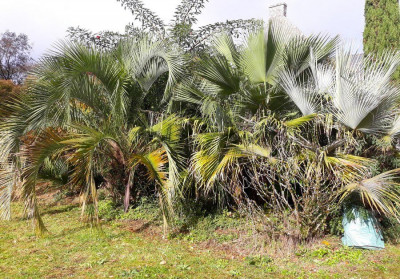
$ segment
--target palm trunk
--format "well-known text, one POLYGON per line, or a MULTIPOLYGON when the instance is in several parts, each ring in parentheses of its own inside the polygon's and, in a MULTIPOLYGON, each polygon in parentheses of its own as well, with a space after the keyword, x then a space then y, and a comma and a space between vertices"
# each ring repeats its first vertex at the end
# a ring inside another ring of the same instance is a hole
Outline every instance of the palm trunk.
POLYGON ((133 171, 129 171, 128 181, 127 181, 125 190, 124 203, 124 211, 125 213, 129 211, 130 202, 131 190, 131 189, 133 185, 133 181, 134 173, 133 171))

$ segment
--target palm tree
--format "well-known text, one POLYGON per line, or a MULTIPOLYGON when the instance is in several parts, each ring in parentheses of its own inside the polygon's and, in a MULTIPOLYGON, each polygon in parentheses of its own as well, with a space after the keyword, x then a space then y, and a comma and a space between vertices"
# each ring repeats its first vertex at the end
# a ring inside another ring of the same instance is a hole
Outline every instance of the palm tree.
POLYGON ((23 173, 23 194, 30 210, 30 216, 37 218, 37 228, 42 229, 42 225, 36 204, 35 188, 40 170, 47 158, 64 158, 72 168, 70 182, 81 187, 85 202, 83 209, 89 201, 96 207, 96 186, 94 182, 95 171, 99 169, 109 185, 123 184, 125 188, 125 211, 129 208, 130 193, 138 165, 144 166, 149 180, 154 181, 159 193, 164 215, 168 213, 166 201, 170 197, 168 187, 177 186, 178 173, 180 169, 180 148, 179 143, 180 129, 179 118, 175 116, 166 117, 143 110, 143 105, 147 93, 156 80, 165 73, 169 73, 165 87, 166 95, 181 77, 185 63, 184 56, 161 41, 155 42, 146 38, 136 42, 129 41, 123 43, 113 52, 104 52, 72 43, 61 43, 57 50, 44 57, 38 67, 34 70, 29 90, 27 106, 21 107, 15 117, 2 126, 4 134, 9 134, 11 124, 19 132, 9 137, 16 142, 13 147, 6 143, 2 146, 4 154, 11 154, 14 146, 19 146, 18 138, 31 132, 34 138, 33 143, 24 149, 23 154, 28 163, 23 173), (112 169, 118 170, 119 177, 112 177, 112 169))
MULTIPOLYGON (((331 120, 323 125, 329 129, 342 130, 342 134, 349 134, 342 139, 338 139, 323 149, 329 151, 326 155, 325 164, 330 167, 337 164, 351 166, 352 170, 343 172, 343 179, 345 183, 339 191, 342 202, 358 196, 364 205, 383 214, 398 216, 399 195, 397 179, 400 169, 395 169, 373 176, 372 171, 375 161, 367 158, 352 155, 343 161, 343 151, 351 145, 357 144, 357 138, 370 134, 391 140, 398 135, 398 109, 400 97, 400 89, 391 82, 391 77, 400 64, 400 56, 395 53, 386 53, 379 57, 355 55, 350 51, 341 47, 336 52, 334 64, 319 64, 316 58, 313 58, 311 65, 311 78, 305 83, 294 78, 294 74, 290 71, 284 72, 281 76, 281 85, 290 94, 297 94, 298 98, 305 99, 305 95, 312 99, 317 100, 314 104, 313 108, 316 112, 325 114, 331 120)), ((299 142, 308 149, 316 151, 315 146, 299 137, 299 142)))
MULTIPOLYGON (((377 162, 372 159, 347 154, 343 159, 343 151, 349 148, 349 144, 355 147, 357 143, 357 137, 360 139, 368 133, 386 139, 390 141, 398 135, 398 109, 400 97, 400 89, 391 82, 391 77, 400 64, 400 56, 395 53, 386 53, 379 57, 354 55, 351 51, 340 48, 336 51, 334 64, 319 64, 314 57, 311 69, 311 77, 306 84, 295 79, 292 72, 288 71, 281 76, 281 83, 287 92, 295 93, 303 99, 302 95, 313 96, 322 106, 316 102, 314 107, 318 113, 324 113, 331 122, 322 124, 329 129, 342 130, 342 134, 347 136, 323 147, 326 151, 324 163, 328 167, 341 165, 341 174, 344 184, 339 188, 337 194, 341 195, 340 202, 361 202, 365 206, 382 214, 398 217, 398 207, 400 202, 398 178, 399 174, 399 169, 390 170, 374 176, 372 171, 377 162), (347 171, 343 171, 342 166, 347 166, 347 171)), ((316 146, 300 137, 296 140, 308 149, 317 151, 316 146)))
POLYGON ((237 201, 243 201, 246 189, 255 189, 259 197, 274 210, 290 210, 295 217, 295 222, 300 229, 304 220, 311 229, 305 229, 305 238, 315 234, 327 218, 326 212, 332 212, 339 204, 340 196, 346 197, 351 193, 360 193, 365 205, 385 213, 395 213, 394 208, 399 205, 396 180, 398 169, 373 177, 373 170, 376 163, 374 159, 355 155, 358 142, 366 133, 397 135, 399 89, 390 84, 390 77, 398 65, 398 56, 387 54, 382 60, 370 57, 362 60, 341 48, 335 50, 339 40, 319 36, 305 37, 292 34, 286 26, 272 21, 266 30, 250 35, 243 46, 237 46, 229 36, 223 36, 215 43, 212 55, 199 63, 195 76, 182 83, 174 93, 174 100, 196 104, 203 119, 203 125, 194 132, 195 145, 191 165, 192 173, 198 186, 202 186, 205 193, 228 193, 237 201))
POLYGON ((289 78, 298 79, 306 79, 310 68, 310 62, 314 57, 318 62, 327 58, 334 50, 338 40, 320 36, 305 37, 294 32, 291 27, 279 21, 271 21, 266 29, 262 29, 255 33, 249 35, 243 46, 237 46, 232 37, 225 35, 216 40, 212 53, 209 57, 199 63, 196 69, 196 75, 180 85, 174 93, 173 101, 188 102, 198 105, 200 113, 207 127, 193 137, 198 144, 192 159, 192 167, 194 175, 200 178, 198 184, 206 186, 208 192, 213 185, 221 185, 217 178, 225 177, 225 183, 229 180, 233 185, 236 181, 232 179, 232 171, 229 175, 225 172, 234 169, 239 170, 238 164, 245 158, 251 158, 257 156, 270 159, 271 149, 266 142, 261 140, 253 134, 255 124, 272 111, 279 117, 286 121, 286 115, 294 109, 308 116, 300 119, 298 125, 313 118, 317 108, 307 109, 317 101, 310 98, 286 91, 281 85, 282 74, 289 71, 295 73, 289 78))

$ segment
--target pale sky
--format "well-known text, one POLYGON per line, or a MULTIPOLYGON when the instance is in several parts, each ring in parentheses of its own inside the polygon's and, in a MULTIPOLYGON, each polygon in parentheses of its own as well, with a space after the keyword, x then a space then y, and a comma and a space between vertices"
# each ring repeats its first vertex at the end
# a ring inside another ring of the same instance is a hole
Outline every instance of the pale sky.
MULTIPOLYGON (((0 0, 0 34, 6 30, 27 34, 33 44, 33 57, 38 58, 58 40, 65 38, 67 28, 71 26, 78 26, 89 29, 95 32, 106 30, 123 32, 126 23, 132 22, 133 18, 130 12, 123 9, 116 0, 0 0)), ((339 34, 342 38, 358 47, 362 47, 362 34, 364 26, 364 6, 365 0, 286 0, 288 7, 288 19, 306 34, 321 33, 333 35, 339 34)), ((273 4, 283 2, 283 0, 210 0, 199 18, 198 26, 230 19, 240 19, 257 18, 268 19, 268 7, 273 4)), ((181 0, 143 0, 144 5, 155 12, 168 24, 173 16, 175 8, 181 0)))

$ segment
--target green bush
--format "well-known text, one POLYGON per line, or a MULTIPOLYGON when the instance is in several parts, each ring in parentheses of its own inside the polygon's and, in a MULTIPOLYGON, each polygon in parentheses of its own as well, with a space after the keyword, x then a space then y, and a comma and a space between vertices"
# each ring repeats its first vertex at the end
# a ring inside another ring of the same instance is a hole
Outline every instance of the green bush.
POLYGON ((122 206, 116 204, 111 200, 106 198, 99 201, 98 206, 99 213, 99 217, 104 220, 110 221, 111 220, 144 220, 148 221, 161 220, 161 213, 157 203, 150 200, 146 197, 144 197, 132 207, 130 209, 128 212, 124 213, 122 206))
POLYGON ((217 212, 207 215, 192 216, 184 220, 176 221, 175 224, 178 229, 178 232, 172 233, 169 237, 176 237, 185 239, 193 242, 206 241, 204 240, 214 239, 220 242, 230 241, 237 238, 238 236, 237 228, 246 228, 247 221, 236 213, 231 212, 227 210, 221 212, 217 212))
POLYGON ((400 240, 400 225, 399 221, 394 218, 384 217, 383 217, 381 221, 381 223, 384 239, 393 243, 398 243, 400 240))
POLYGON ((121 215, 123 211, 119 208, 110 200, 105 199, 98 202, 98 209, 99 217, 104 220, 113 220, 117 218, 121 215))
POLYGON ((150 221, 161 220, 161 212, 159 206, 157 202, 152 200, 147 197, 143 197, 126 213, 120 215, 118 219, 131 220, 143 220, 150 221))

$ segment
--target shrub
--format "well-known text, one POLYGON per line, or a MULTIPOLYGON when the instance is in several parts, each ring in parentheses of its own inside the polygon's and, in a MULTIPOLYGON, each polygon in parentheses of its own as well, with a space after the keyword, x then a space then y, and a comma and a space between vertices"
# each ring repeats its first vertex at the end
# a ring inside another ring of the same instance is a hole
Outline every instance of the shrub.
POLYGON ((123 212, 122 209, 117 207, 111 200, 106 199, 104 200, 100 200, 98 203, 98 210, 99 218, 106 220, 113 220, 120 216, 123 212))

